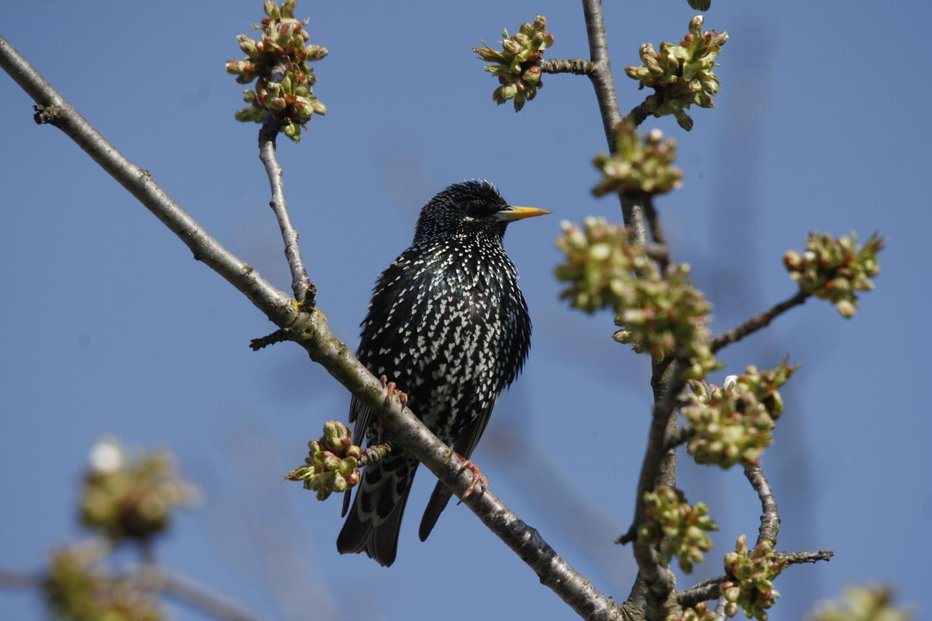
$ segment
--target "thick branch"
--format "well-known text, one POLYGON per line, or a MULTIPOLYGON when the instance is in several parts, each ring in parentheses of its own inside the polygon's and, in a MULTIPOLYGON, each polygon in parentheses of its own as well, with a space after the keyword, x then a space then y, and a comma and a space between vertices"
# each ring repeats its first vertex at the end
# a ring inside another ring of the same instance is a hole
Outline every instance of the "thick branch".
MULTIPOLYGON (((397 399, 386 401, 386 391, 381 384, 330 331, 322 312, 301 312, 287 295, 273 287, 247 265, 212 238, 159 187, 147 173, 127 160, 79 115, 6 41, 0 38, 0 64, 39 105, 56 107, 53 124, 74 140, 96 161, 182 239, 195 255, 241 291, 276 324, 283 329, 335 378, 375 413, 387 432, 400 447, 419 460, 447 486, 460 496, 465 492, 473 476, 463 460, 437 438, 397 399)), ((471 495, 463 502, 539 575, 542 581, 583 617, 596 620, 622 619, 623 611, 565 562, 537 533, 514 514, 489 490, 471 495)))
POLYGON ((715 337, 711 343, 712 352, 716 352, 728 345, 734 343, 755 332, 767 326, 777 317, 791 309, 806 302, 810 295, 800 289, 793 296, 762 313, 751 318, 735 328, 715 337))
POLYGON ((652 384, 654 395, 654 404, 648 441, 638 483, 634 517, 631 528, 622 540, 634 540, 634 555, 639 568, 638 578, 629 596, 628 602, 639 607, 642 601, 646 607, 645 614, 647 619, 663 618, 677 611, 668 608, 676 603, 670 597, 675 587, 675 578, 671 571, 661 564, 650 543, 637 541, 636 534, 644 518, 645 507, 644 495, 648 492, 663 486, 674 487, 676 482, 676 448, 667 446, 666 439, 676 433, 676 408, 678 396, 685 386, 684 364, 678 360, 654 365, 652 384))
POLYGON ((744 470, 746 477, 758 495, 761 503, 762 511, 760 519, 759 533, 756 546, 766 541, 776 546, 780 523, 780 519, 776 502, 771 488, 760 465, 746 466, 744 470))

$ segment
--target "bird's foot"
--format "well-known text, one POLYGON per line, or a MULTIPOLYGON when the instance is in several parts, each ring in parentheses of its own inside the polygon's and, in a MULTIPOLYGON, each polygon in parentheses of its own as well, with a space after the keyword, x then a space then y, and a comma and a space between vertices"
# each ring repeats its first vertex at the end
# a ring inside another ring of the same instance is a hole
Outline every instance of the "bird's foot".
POLYGON ((458 456, 465 461, 462 470, 470 470, 473 474, 472 479, 466 490, 460 498, 460 502, 473 494, 478 484, 481 487, 480 494, 486 489, 488 489, 488 480, 481 472, 480 468, 469 460, 457 453, 458 456))
POLYGON ((382 385, 386 390, 385 404, 388 404, 396 395, 402 406, 406 405, 408 397, 405 392, 397 389, 397 385, 393 382, 389 382, 387 376, 383 374, 379 379, 382 385))

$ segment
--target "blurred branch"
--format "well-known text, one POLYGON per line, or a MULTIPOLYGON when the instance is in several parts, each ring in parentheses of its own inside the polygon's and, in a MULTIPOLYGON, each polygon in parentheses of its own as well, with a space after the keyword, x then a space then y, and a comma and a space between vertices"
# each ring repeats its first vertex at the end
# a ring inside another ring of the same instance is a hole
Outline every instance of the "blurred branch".
MULTIPOLYGON (((240 604, 184 577, 157 566, 146 563, 138 574, 131 574, 129 578, 134 578, 147 590, 161 593, 202 612, 208 616, 221 621, 262 621, 262 617, 253 614, 243 609, 240 604)), ((42 573, 0 568, 0 589, 42 589, 46 577, 42 573)))
POLYGON ((27 589, 38 588, 42 585, 43 577, 40 573, 21 570, 17 570, 4 568, 0 568, 0 589, 27 589))
MULTIPOLYGON (((191 249, 196 259, 201 260, 243 293, 293 340, 307 351, 311 359, 320 364, 338 381, 375 413, 394 442, 420 461, 457 495, 462 495, 469 486, 473 475, 463 461, 421 423, 414 414, 396 399, 388 400, 385 388, 329 329, 324 315, 316 309, 308 312, 296 307, 291 297, 271 285, 249 265, 242 261, 213 238, 153 181, 150 174, 129 161, 70 106, 4 39, 0 38, 0 65, 34 99, 45 114, 42 119, 63 131, 170 229, 191 249)), ((623 613, 617 606, 563 560, 535 530, 523 522, 490 491, 468 496, 464 502, 480 519, 530 566, 545 584, 581 615, 588 619, 622 619, 623 613)))
POLYGON ((155 585, 163 594, 202 612, 216 619, 220 619, 224 621, 262 621, 262 617, 256 615, 242 608, 240 604, 210 589, 187 578, 164 569, 154 567, 149 570, 154 571, 153 578, 155 585))
POLYGON ((796 294, 760 314, 749 319, 735 328, 717 336, 711 341, 711 348, 714 353, 728 345, 734 343, 755 332, 767 326, 777 317, 791 309, 806 302, 810 295, 800 289, 796 294))

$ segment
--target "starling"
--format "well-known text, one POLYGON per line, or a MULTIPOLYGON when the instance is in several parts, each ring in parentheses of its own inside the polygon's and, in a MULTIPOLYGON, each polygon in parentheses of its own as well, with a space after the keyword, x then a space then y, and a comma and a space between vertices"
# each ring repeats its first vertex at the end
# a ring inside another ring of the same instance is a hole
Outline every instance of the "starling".
MULTIPOLYGON (((407 394, 407 404, 434 434, 468 460, 488 423, 496 398, 518 376, 528 353, 531 328, 526 303, 517 283, 517 272, 505 251, 501 241, 509 221, 550 213, 543 209, 509 206, 491 182, 472 180, 452 185, 432 198, 421 210, 412 244, 382 273, 376 283, 362 330, 357 356, 375 376, 386 376, 407 394)), ((401 520, 419 462, 403 454, 395 453, 365 469, 351 509, 346 495, 342 514, 350 513, 336 542, 339 553, 365 553, 385 567, 395 560, 401 520)), ((376 418, 355 397, 351 402, 349 419, 355 424, 353 444, 360 445, 364 436, 369 445, 384 441, 376 418)), ((450 489, 438 482, 428 503, 419 530, 420 540, 425 540, 451 496, 450 489)))

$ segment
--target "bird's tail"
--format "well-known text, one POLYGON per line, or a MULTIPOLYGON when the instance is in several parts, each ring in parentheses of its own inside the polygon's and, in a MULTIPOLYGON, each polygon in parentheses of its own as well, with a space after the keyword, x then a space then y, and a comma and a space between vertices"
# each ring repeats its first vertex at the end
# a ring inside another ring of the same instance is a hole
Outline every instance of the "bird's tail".
POLYGON ((382 566, 390 566, 395 560, 400 527, 404 510, 418 464, 416 460, 400 456, 391 456, 364 469, 362 480, 337 541, 337 548, 340 554, 365 552, 382 566))
POLYGON ((425 541, 435 525, 440 515, 452 497, 452 493, 448 487, 441 482, 438 481, 430 498, 422 518, 419 529, 419 537, 421 541, 425 541))

